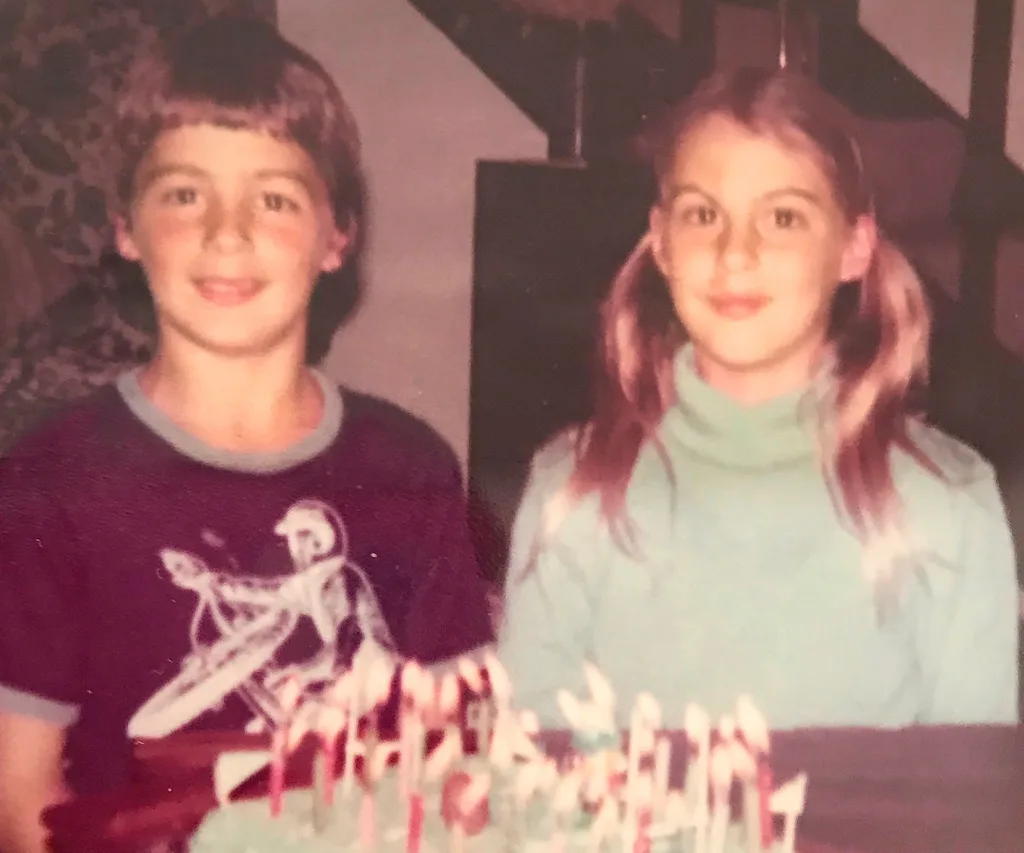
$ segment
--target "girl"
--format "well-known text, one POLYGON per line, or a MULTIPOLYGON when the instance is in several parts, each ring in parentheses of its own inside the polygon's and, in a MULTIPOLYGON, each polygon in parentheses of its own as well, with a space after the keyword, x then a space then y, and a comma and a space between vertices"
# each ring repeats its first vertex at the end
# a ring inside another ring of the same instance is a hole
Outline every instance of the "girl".
POLYGON ((1017 590, 1013 548, 992 469, 980 456, 912 416, 908 398, 926 379, 929 320, 920 282, 901 255, 880 236, 849 114, 811 81, 791 73, 748 70, 711 78, 655 134, 651 152, 660 188, 647 232, 618 275, 603 306, 600 372, 593 418, 575 434, 557 440, 538 454, 515 527, 500 650, 523 706, 533 708, 547 725, 562 725, 554 698, 558 688, 583 691, 583 662, 592 660, 612 682, 623 721, 639 691, 651 691, 661 703, 667 726, 676 726, 688 701, 720 714, 749 692, 775 726, 901 726, 914 723, 1008 722, 1017 720, 1017 590))

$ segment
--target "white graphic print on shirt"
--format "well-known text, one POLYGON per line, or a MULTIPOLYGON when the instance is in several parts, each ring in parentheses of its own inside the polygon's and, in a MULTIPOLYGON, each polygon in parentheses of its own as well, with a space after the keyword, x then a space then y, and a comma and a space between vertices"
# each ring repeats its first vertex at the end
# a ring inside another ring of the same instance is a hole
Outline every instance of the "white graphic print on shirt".
POLYGON ((216 709, 233 692, 254 712, 248 729, 275 725, 283 715, 277 696, 279 686, 294 676, 304 691, 327 684, 349 666, 355 649, 342 649, 342 638, 353 635, 360 656, 379 655, 395 658, 395 647, 373 591, 363 570, 348 558, 348 539, 344 522, 332 508, 317 500, 303 500, 290 507, 274 528, 275 534, 286 541, 294 572, 280 577, 251 577, 212 570, 198 555, 166 548, 159 555, 174 584, 199 596, 190 631, 191 651, 182 662, 180 672, 140 706, 127 727, 131 738, 161 738, 182 728, 208 710, 216 709), (276 663, 275 654, 293 633, 303 617, 310 619, 323 646, 310 660, 284 667, 276 663))

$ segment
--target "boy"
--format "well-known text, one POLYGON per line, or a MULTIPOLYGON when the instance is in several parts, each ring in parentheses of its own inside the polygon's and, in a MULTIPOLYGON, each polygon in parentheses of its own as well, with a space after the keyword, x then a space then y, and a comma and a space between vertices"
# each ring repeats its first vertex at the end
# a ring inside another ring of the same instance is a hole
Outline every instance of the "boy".
POLYGON ((155 305, 160 340, 152 362, 25 439, 0 465, 0 852, 35 853, 45 846, 39 811, 63 791, 91 794, 125 780, 132 737, 162 737, 189 726, 222 728, 271 723, 278 712, 277 691, 290 676, 311 689, 331 681, 358 653, 408 656, 436 666, 491 643, 485 584, 472 556, 459 468, 449 448, 428 427, 389 404, 336 388, 305 364, 308 312, 317 277, 341 268, 359 227, 361 188, 356 131, 340 94, 320 65, 261 23, 214 19, 139 62, 125 83, 115 127, 122 163, 116 226, 118 251, 144 268, 155 305))

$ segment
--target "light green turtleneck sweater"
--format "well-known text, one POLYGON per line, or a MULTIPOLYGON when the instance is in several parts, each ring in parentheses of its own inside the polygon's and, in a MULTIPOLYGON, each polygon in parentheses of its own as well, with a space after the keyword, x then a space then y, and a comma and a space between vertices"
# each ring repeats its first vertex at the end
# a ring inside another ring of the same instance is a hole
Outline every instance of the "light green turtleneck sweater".
POLYGON ((675 490, 654 447, 641 452, 627 496, 628 513, 638 533, 639 556, 628 556, 612 542, 592 495, 573 510, 524 576, 544 509, 572 470, 569 440, 559 440, 538 453, 514 530, 499 654, 514 681, 517 705, 535 710, 546 726, 565 726, 554 696, 563 687, 584 697, 583 662, 593 661, 609 679, 617 695, 620 720, 624 723, 637 692, 649 691, 661 702, 666 726, 680 726, 686 704, 695 701, 717 716, 734 707, 739 694, 749 694, 776 729, 816 726, 896 727, 917 723, 1013 722, 1017 720, 1018 592, 1013 548, 992 468, 973 451, 926 425, 914 427, 914 439, 947 476, 945 483, 897 451, 892 461, 912 557, 895 613, 880 621, 875 595, 865 575, 862 545, 836 513, 819 462, 814 414, 803 393, 747 408, 714 390, 698 377, 687 349, 676 360, 679 403, 665 415, 660 431, 679 488, 675 490))

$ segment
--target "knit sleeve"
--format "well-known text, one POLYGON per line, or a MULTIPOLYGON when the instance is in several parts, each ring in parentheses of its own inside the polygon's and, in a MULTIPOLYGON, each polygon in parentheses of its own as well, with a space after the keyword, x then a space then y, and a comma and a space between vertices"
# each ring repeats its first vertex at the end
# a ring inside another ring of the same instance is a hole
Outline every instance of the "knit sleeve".
POLYGON ((986 724, 1017 723, 1019 716, 1018 672, 1019 596, 1014 548, 998 486, 990 466, 979 461, 978 472, 969 482, 958 488, 954 503, 956 510, 952 523, 960 528, 959 547, 955 556, 954 581, 935 600, 928 621, 927 641, 922 649, 923 669, 933 689, 921 722, 936 724, 986 724))
POLYGON ((601 586, 599 576, 602 558, 596 537, 587 532, 596 526, 596 515, 581 507, 560 523, 550 524, 566 479, 569 455, 565 445, 546 448, 535 458, 531 476, 514 525, 506 584, 505 614, 499 635, 499 656, 516 687, 515 703, 536 713, 543 727, 557 727, 566 725, 557 705, 557 692, 563 688, 577 694, 585 692, 584 664, 590 655, 595 603, 601 586))

